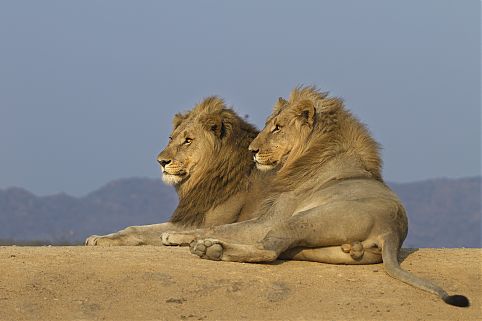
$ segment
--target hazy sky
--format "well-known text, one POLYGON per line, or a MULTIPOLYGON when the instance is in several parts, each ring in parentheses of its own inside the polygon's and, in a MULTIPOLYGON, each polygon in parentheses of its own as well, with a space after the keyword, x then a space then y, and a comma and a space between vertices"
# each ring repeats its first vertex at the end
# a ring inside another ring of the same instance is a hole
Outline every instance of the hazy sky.
POLYGON ((166 144, 174 113, 188 109, 204 97, 215 94, 221 95, 241 114, 249 114, 252 122, 261 127, 278 96, 287 96, 291 88, 300 84, 313 84, 345 99, 347 106, 367 124, 383 148, 385 180, 403 182, 438 177, 458 177, 480 175, 481 113, 480 99, 481 47, 480 1, 426 0, 400 1, 279 1, 126 1, 122 0, 76 1, 0 1, 0 187, 21 186, 41 195, 59 192, 82 195, 113 179, 134 176, 159 177, 156 155, 166 144))

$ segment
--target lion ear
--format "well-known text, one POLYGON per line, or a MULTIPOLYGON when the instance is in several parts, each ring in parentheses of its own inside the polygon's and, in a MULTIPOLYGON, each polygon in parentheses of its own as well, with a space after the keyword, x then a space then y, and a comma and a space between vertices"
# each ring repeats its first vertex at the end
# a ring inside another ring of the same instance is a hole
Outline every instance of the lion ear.
POLYGON ((288 104, 287 99, 286 101, 283 97, 279 97, 278 100, 278 104, 282 106, 284 106, 287 102, 288 104))
POLYGON ((299 119, 304 123, 309 125, 310 127, 313 125, 316 111, 314 105, 311 101, 307 100, 302 100, 298 105, 296 110, 296 114, 299 119))
POLYGON ((172 123, 173 125, 173 129, 176 129, 188 116, 188 114, 184 114, 178 113, 174 116, 172 123))
POLYGON ((285 98, 279 97, 273 108, 273 113, 277 113, 286 106, 286 104, 289 102, 284 99, 285 98))
POLYGON ((208 131, 212 132, 216 137, 223 138, 225 135, 225 127, 222 119, 220 115, 208 115, 201 120, 204 128, 208 131))

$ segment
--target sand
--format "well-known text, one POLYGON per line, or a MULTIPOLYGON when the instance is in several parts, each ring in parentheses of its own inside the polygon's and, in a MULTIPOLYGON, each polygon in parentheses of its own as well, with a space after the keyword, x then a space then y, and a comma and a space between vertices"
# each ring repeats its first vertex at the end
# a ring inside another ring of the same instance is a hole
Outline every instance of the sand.
POLYGON ((406 250, 402 267, 423 277, 429 278, 446 289, 450 293, 464 294, 470 298, 472 306, 468 308, 452 307, 442 302, 439 298, 393 279, 386 274, 382 265, 356 266, 339 266, 308 262, 278 261, 271 264, 248 264, 202 260, 190 254, 187 248, 157 247, 28 247, 10 246, 0 248, 0 320, 380 320, 482 320, 481 297, 482 249, 422 249, 406 250))

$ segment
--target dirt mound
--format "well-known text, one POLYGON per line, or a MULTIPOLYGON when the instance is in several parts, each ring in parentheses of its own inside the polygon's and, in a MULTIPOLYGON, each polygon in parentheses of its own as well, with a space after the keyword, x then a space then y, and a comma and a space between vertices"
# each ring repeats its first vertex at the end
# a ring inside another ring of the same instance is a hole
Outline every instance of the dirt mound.
POLYGON ((307 262, 279 261, 272 264, 247 264, 206 261, 193 256, 184 248, 152 247, 125 247, 109 248, 87 247, 0 247, 0 320, 481 320, 481 249, 432 249, 406 250, 402 267, 421 276, 429 278, 446 289, 451 294, 466 294, 473 304, 468 308, 455 308, 444 303, 437 297, 394 280, 385 273, 382 265, 359 266, 338 266, 307 262))

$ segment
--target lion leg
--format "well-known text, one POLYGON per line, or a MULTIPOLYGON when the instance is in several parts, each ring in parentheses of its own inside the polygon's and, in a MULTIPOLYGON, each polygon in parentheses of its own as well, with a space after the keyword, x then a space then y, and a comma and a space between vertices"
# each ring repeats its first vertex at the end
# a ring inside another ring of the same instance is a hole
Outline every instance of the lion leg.
POLYGON ((243 262, 267 262, 275 260, 276 258, 292 260, 309 261, 334 264, 373 264, 382 262, 380 250, 376 252, 370 251, 365 252, 361 241, 352 243, 356 249, 356 254, 353 254, 353 250, 346 248, 349 244, 344 244, 345 250, 343 250, 343 246, 337 246, 318 248, 304 248, 298 247, 289 249, 279 255, 276 251, 264 249, 261 244, 249 245, 232 243, 215 239, 202 239, 198 240, 193 240, 190 244, 190 249, 192 253, 204 259, 243 262))
POLYGON ((193 241, 197 239, 206 239, 210 238, 215 239, 221 239, 226 241, 231 240, 235 243, 242 244, 249 244, 261 240, 270 228, 263 221, 256 219, 246 221, 204 228, 187 231, 170 231, 162 233, 161 238, 162 244, 168 246, 177 245, 184 246, 188 245, 193 241))
POLYGON ((267 262, 275 260, 279 255, 274 251, 264 249, 260 242, 269 230, 269 225, 264 220, 252 219, 254 220, 214 227, 207 234, 201 235, 197 235, 197 238, 190 243, 190 249, 192 253, 204 259, 229 261, 240 262, 267 262))
POLYGON ((352 244, 344 244, 341 246, 336 246, 317 248, 307 248, 297 247, 289 249, 281 254, 279 259, 291 260, 308 261, 333 264, 344 264, 357 265, 381 263, 382 259, 380 251, 378 247, 365 247, 363 242, 353 242, 356 244, 361 244, 362 251, 357 248, 356 252, 354 253, 352 244))
MULTIPOLYGON (((361 258, 364 253, 362 244, 358 244, 357 242, 368 240, 374 223, 373 218, 369 211, 358 203, 352 202, 331 203, 329 207, 325 206, 316 207, 296 214, 291 217, 287 220, 275 226, 266 236, 262 241, 263 248, 273 250, 280 254, 293 247, 316 248, 320 256, 323 251, 328 255, 333 255, 333 250, 319 250, 318 248, 337 246, 340 253, 336 253, 337 260, 345 254, 344 262, 350 262, 361 258), (346 254, 340 246, 343 245, 346 251, 348 246, 344 244, 350 244, 346 254)), ((309 255, 316 260, 315 249, 309 255)))
POLYGON ((252 219, 240 222, 215 226, 208 228, 199 229, 190 231, 170 232, 163 233, 161 242, 165 245, 186 245, 197 239, 212 239, 221 240, 235 244, 253 244, 261 240, 271 228, 272 224, 271 220, 272 214, 276 213, 284 217, 291 215, 293 199, 287 197, 277 203, 281 210, 276 212, 275 208, 267 211, 269 212, 259 213, 257 217, 252 219))
POLYGON ((160 236, 161 243, 165 246, 187 246, 196 239, 203 236, 206 237, 212 233, 212 228, 204 228, 200 229, 191 230, 183 231, 171 231, 163 232, 160 236))
POLYGON ((140 226, 134 226, 128 227, 120 231, 103 236, 93 235, 87 238, 85 242, 85 246, 126 246, 149 245, 162 245, 160 237, 161 233, 165 231, 179 229, 179 227, 169 222, 164 223, 140 226))
POLYGON ((229 261, 236 262, 268 262, 276 260, 278 254, 274 251, 263 249, 261 245, 238 244, 228 242, 215 239, 200 239, 192 242, 190 246, 191 253, 192 253, 204 259, 229 261))
MULTIPOLYGON (((246 262, 256 262, 265 261, 265 256, 277 258, 282 253, 291 248, 301 246, 301 247, 318 248, 338 245, 338 250, 343 253, 339 245, 368 239, 373 223, 373 218, 357 204, 357 211, 346 213, 347 202, 333 203, 329 208, 325 207, 318 207, 307 210, 287 218, 280 223, 275 223, 268 221, 266 226, 272 226, 264 231, 268 231, 263 238, 263 233, 243 240, 235 238, 231 235, 229 240, 210 237, 207 246, 202 242, 206 241, 202 237, 191 243, 191 252, 203 258, 231 261, 246 262), (215 245, 218 253, 213 256, 208 255, 206 250, 215 245)), ((353 259, 344 261, 350 262, 354 260, 352 255, 348 254, 353 259)))

